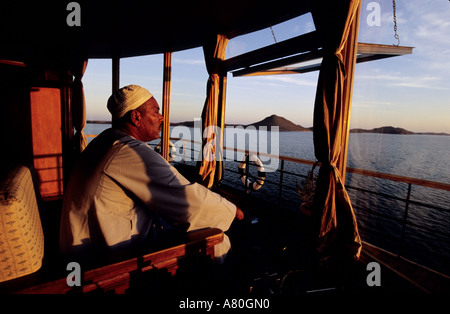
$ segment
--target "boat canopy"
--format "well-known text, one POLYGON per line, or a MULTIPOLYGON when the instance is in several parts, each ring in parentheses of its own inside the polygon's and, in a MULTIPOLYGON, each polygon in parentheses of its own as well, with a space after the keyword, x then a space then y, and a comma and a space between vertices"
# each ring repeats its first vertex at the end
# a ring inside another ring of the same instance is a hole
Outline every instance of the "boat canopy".
POLYGON ((14 1, 5 2, 1 12, 1 58, 6 60, 8 56, 16 58, 41 57, 57 59, 79 54, 86 58, 120 58, 178 51, 202 46, 217 34, 222 34, 229 39, 274 25, 311 11, 312 1, 301 0, 295 1, 278 1, 274 3, 264 3, 254 0, 206 1, 180 1, 176 2, 159 0, 145 1, 132 0, 122 1, 75 1, 80 6, 71 8, 68 4, 72 1, 47 1, 43 0, 25 4, 14 1), (69 26, 67 20, 76 9, 80 14, 79 26, 69 26))

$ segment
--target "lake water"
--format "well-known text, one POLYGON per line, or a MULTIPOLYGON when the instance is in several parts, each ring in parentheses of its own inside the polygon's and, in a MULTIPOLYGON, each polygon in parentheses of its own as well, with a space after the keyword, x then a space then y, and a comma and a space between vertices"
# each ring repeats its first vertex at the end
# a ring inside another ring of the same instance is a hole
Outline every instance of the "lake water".
MULTIPOLYGON (((409 203, 406 228, 403 227, 403 219, 405 214, 406 202, 398 199, 406 199, 408 192, 408 184, 354 174, 347 173, 346 184, 357 218, 362 239, 432 268, 450 275, 450 192, 413 185, 411 191, 411 200, 430 205, 437 208, 431 208, 416 204, 409 203), (374 195, 364 190, 376 192, 382 195, 374 195)), ((370 170, 385 173, 445 183, 450 183, 450 165, 448 161, 450 154, 450 136, 422 135, 407 135, 351 133, 349 140, 348 167, 370 170)), ((279 155, 311 160, 315 160, 314 153, 312 132, 280 132, 278 149, 267 149, 267 153, 279 153, 279 155)), ((282 206, 296 210, 300 202, 295 188, 304 178, 284 173, 283 180, 282 206)), ((280 172, 267 172, 266 183, 259 191, 251 192, 269 200, 277 200, 279 195, 279 187, 269 182, 280 182, 280 172)), ((244 190, 237 173, 238 162, 226 161, 224 182, 244 190)), ((285 161, 284 171, 290 172, 306 176, 312 166, 285 161)), ((98 134, 111 125, 87 124, 84 134, 98 134)), ((270 135, 259 137, 259 142, 264 144, 271 139, 270 135)), ((235 154, 234 159, 240 161, 243 154, 235 154)), ((199 145, 195 145, 194 149, 199 149, 199 145)))

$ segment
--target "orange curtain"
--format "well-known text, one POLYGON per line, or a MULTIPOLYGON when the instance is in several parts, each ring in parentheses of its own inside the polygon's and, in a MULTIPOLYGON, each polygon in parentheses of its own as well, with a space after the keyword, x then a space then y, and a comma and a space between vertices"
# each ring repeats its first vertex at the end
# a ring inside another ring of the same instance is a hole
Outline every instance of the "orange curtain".
POLYGON ((331 256, 341 259, 359 260, 361 248, 361 243, 356 220, 349 197, 344 186, 344 180, 341 173, 345 164, 340 159, 344 155, 341 150, 347 149, 341 140, 348 135, 349 108, 351 104, 351 93, 346 92, 352 84, 350 73, 346 73, 346 68, 353 70, 355 58, 347 58, 349 53, 356 56, 358 28, 361 0, 347 0, 343 1, 330 1, 313 11, 313 15, 317 30, 322 37, 324 55, 319 76, 314 109, 314 145, 316 157, 321 164, 318 178, 314 203, 313 220, 318 243, 317 247, 319 258, 325 258, 331 256))
POLYGON ((31 122, 33 157, 33 161, 34 167, 38 175, 38 179, 40 195, 44 199, 63 196, 63 179, 62 136, 61 129, 62 125, 61 120, 61 92, 59 88, 43 87, 33 87, 30 92, 31 122))
POLYGON ((80 60, 74 63, 71 68, 71 72, 74 77, 74 80, 72 90, 72 102, 71 100, 73 125, 76 132, 73 139, 73 145, 74 153, 77 155, 82 152, 88 143, 83 131, 86 124, 86 115, 85 100, 82 79, 86 69, 88 61, 86 60, 80 60))
POLYGON ((202 142, 202 146, 203 154, 201 162, 199 164, 199 174, 202 184, 209 188, 213 186, 214 182, 219 182, 222 178, 224 169, 223 166, 223 145, 224 123, 225 104, 226 82, 227 73, 223 69, 222 62, 225 58, 225 51, 229 40, 223 35, 215 35, 215 39, 208 43, 203 47, 206 65, 209 76, 207 86, 207 94, 202 113, 202 133, 205 137, 202 142))

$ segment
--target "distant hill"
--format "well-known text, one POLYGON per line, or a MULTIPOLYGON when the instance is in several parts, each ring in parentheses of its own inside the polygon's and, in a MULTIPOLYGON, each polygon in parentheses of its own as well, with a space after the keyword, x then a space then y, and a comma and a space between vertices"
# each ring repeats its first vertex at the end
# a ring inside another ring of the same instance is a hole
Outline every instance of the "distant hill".
POLYGON ((170 125, 173 126, 185 126, 190 128, 194 128, 194 121, 186 121, 182 122, 171 122, 170 125))
POLYGON ((97 120, 87 120, 86 123, 95 124, 111 124, 111 121, 97 120))
MULTIPOLYGON (((311 129, 305 128, 300 125, 297 125, 290 121, 284 118, 274 114, 262 120, 251 124, 243 125, 243 127, 253 126, 258 129, 261 126, 265 126, 269 127, 278 126, 280 131, 311 131, 311 129)), ((180 126, 180 125, 194 128, 194 121, 183 121, 185 122, 171 123, 171 126, 180 126)), ((237 126, 242 124, 225 124, 228 126, 237 126)))
POLYGON ((352 129, 349 131, 352 133, 372 133, 389 134, 410 135, 410 134, 423 135, 436 135, 449 136, 450 134, 445 133, 441 132, 442 133, 426 132, 420 132, 418 133, 414 132, 401 128, 390 126, 385 126, 381 127, 372 129, 358 129, 360 128, 352 129))
POLYGON ((298 131, 302 132, 307 131, 311 131, 311 130, 300 125, 295 124, 292 122, 283 117, 278 116, 274 114, 270 116, 269 116, 258 122, 253 123, 245 126, 245 127, 249 126, 253 126, 257 128, 261 126, 265 126, 270 127, 277 126, 279 127, 279 131, 298 131))
POLYGON ((389 126, 385 126, 381 127, 372 129, 351 129, 350 132, 353 133, 373 133, 392 134, 414 134, 414 132, 409 131, 405 129, 389 126))

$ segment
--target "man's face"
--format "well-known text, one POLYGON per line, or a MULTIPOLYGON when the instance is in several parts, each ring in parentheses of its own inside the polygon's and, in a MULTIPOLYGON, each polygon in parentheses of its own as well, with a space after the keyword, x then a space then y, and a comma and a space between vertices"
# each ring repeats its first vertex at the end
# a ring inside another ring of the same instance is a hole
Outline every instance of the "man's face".
POLYGON ((140 140, 146 142, 154 140, 160 137, 161 128, 164 121, 164 117, 159 113, 160 108, 155 98, 153 97, 146 102, 137 109, 141 115, 139 130, 140 140))

